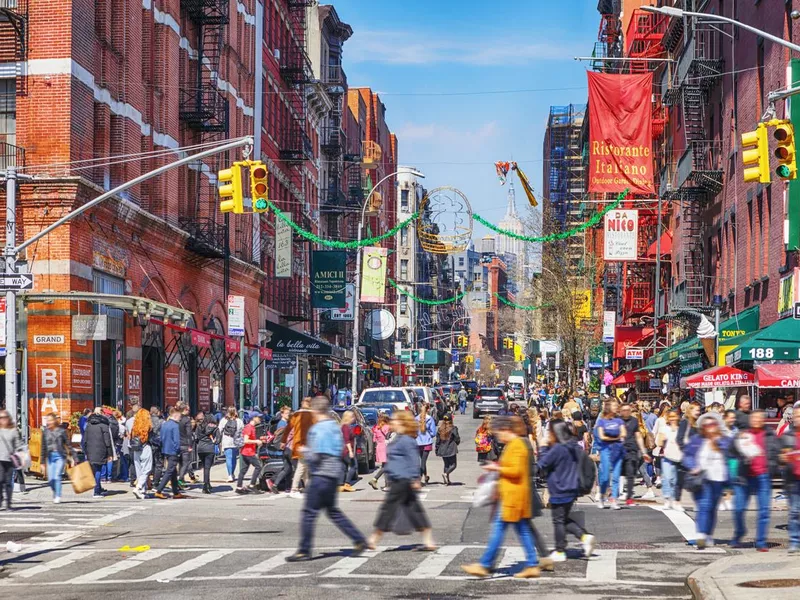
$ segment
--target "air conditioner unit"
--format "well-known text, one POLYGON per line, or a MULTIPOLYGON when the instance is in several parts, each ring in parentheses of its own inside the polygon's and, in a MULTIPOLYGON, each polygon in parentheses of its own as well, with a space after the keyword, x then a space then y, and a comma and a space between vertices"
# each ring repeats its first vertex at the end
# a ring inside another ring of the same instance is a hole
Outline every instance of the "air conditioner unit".
POLYGON ((273 55, 276 61, 280 62, 281 54, 281 53, 280 49, 276 48, 273 51, 273 55))

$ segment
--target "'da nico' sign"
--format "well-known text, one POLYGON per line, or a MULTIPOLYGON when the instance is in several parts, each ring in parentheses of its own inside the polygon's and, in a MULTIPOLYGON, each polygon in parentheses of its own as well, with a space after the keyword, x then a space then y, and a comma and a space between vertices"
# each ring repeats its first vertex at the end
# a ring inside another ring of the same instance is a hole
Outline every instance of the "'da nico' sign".
POLYGON ((604 218, 604 260, 609 261, 636 261, 638 253, 638 210, 634 209, 626 210, 613 210, 607 213, 604 218))

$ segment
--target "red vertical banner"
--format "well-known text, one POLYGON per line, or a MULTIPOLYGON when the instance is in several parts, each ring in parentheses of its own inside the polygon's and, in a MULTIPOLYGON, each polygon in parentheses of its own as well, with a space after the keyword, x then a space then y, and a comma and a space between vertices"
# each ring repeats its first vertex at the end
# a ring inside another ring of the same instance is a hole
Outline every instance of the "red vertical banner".
POLYGON ((652 143, 652 73, 637 75, 625 75, 588 72, 590 135, 590 163, 589 192, 618 193, 628 188, 631 193, 655 194, 654 181, 652 143))

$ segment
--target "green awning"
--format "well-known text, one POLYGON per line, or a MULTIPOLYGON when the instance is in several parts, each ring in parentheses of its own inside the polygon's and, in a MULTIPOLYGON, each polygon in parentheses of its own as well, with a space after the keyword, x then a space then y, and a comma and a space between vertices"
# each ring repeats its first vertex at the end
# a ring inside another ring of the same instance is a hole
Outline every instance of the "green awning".
POLYGON ((726 364, 734 364, 744 361, 800 361, 800 320, 788 318, 776 322, 769 326, 747 337, 733 350, 726 354, 726 364))
POLYGON ((741 343, 743 336, 751 334, 758 331, 759 327, 760 313, 760 304, 744 310, 721 323, 719 329, 719 341, 720 345, 728 345, 732 343, 741 343))
POLYGON ((669 359, 666 358, 662 361, 650 364, 633 371, 635 372, 642 372, 660 369, 670 366, 678 360, 677 357, 669 359))

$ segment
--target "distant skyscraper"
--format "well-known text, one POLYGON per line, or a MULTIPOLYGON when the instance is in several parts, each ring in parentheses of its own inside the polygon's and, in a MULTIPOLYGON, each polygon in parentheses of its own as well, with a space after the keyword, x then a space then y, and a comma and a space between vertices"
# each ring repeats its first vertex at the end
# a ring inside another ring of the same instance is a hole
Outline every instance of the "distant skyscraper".
MULTIPOLYGON (((526 286, 525 268, 527 260, 527 250, 525 242, 508 236, 498 234, 496 238, 496 250, 498 255, 502 257, 507 266, 508 280, 515 293, 521 292, 526 286)), ((507 212, 498 227, 519 235, 524 234, 524 225, 517 212, 514 183, 509 181, 507 212)))

